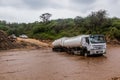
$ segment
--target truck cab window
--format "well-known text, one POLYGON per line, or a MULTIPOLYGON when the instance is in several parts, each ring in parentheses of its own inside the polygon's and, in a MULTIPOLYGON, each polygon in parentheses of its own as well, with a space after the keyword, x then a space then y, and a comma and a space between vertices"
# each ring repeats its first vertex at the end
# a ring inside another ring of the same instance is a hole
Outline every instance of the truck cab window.
POLYGON ((96 36, 91 36, 90 38, 90 42, 93 43, 105 43, 105 39, 104 36, 94 35, 96 36))

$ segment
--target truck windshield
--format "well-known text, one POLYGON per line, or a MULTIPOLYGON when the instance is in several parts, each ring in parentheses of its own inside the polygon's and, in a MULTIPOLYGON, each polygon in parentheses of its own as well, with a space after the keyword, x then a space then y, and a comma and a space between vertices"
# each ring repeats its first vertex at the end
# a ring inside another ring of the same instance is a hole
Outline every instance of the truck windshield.
POLYGON ((93 43, 105 43, 105 40, 104 36, 94 35, 96 36, 90 36, 90 42, 93 43))

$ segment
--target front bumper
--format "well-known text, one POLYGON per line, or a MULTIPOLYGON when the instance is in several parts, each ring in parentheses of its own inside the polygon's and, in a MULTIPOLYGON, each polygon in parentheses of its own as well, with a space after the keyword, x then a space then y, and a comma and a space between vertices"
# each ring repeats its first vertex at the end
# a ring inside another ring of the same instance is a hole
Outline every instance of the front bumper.
POLYGON ((101 49, 99 50, 90 50, 90 54, 106 54, 106 49, 101 49))

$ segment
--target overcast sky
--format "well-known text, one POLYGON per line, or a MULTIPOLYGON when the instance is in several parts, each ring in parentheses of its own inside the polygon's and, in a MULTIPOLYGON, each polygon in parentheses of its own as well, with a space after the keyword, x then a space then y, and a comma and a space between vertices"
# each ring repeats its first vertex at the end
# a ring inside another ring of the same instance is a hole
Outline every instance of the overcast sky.
POLYGON ((120 0, 0 0, 0 20, 6 20, 8 22, 28 22, 26 23, 30 22, 39 21, 39 16, 43 13, 47 12, 52 14, 51 20, 52 19, 65 18, 73 18, 77 16, 86 16, 92 12, 90 11, 97 11, 101 9, 107 10, 107 11, 109 15, 109 16, 114 17, 112 16, 120 17, 120 0))

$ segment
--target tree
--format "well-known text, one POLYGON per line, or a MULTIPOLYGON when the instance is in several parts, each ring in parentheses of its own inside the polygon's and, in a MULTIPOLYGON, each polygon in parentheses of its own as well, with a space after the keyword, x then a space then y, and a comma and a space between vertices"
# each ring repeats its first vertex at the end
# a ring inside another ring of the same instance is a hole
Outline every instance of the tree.
POLYGON ((95 25, 95 26, 99 26, 100 25, 105 21, 106 21, 107 15, 106 17, 107 14, 105 10, 100 10, 97 12, 92 12, 91 16, 90 14, 89 16, 91 20, 91 23, 95 25))
POLYGON ((45 13, 41 15, 40 18, 41 20, 42 18, 42 21, 46 23, 47 22, 48 22, 50 18, 50 17, 53 15, 49 13, 45 13))
POLYGON ((87 18, 87 22, 89 22, 88 25, 90 26, 88 26, 91 30, 92 31, 98 32, 96 31, 102 27, 103 26, 107 26, 104 24, 108 23, 108 21, 107 14, 105 10, 100 10, 96 12, 92 12, 87 18))
POLYGON ((76 25, 80 25, 84 22, 84 18, 80 17, 81 16, 76 16, 74 19, 74 21, 76 25))

